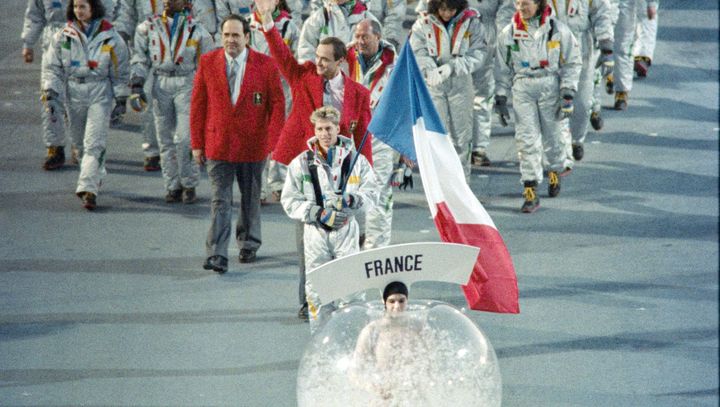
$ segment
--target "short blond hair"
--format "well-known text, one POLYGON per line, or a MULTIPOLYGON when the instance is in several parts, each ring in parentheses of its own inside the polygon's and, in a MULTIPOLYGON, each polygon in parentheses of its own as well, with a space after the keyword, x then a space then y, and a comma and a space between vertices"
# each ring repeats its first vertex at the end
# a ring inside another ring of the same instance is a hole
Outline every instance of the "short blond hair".
POLYGON ((340 121, 340 112, 332 106, 326 105, 314 110, 310 117, 310 120, 313 125, 319 120, 329 121, 338 126, 340 121))

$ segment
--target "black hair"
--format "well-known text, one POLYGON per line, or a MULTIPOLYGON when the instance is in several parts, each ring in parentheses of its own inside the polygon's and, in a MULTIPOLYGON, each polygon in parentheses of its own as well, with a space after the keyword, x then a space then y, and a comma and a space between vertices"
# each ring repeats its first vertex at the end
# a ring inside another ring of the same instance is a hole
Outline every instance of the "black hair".
POLYGON ((279 0, 277 8, 279 9, 277 10, 282 10, 287 12, 290 13, 291 11, 288 5, 286 0, 279 0))
MULTIPOLYGON (((91 12, 91 19, 95 20, 104 18, 106 14, 106 11, 104 6, 100 0, 87 0, 88 5, 90 6, 91 12)), ((75 0, 69 0, 67 7, 66 13, 66 17, 67 21, 76 21, 77 19, 74 12, 74 6, 75 0)))
POLYGON ((437 15, 441 5, 445 5, 446 8, 454 9, 460 12, 468 8, 468 0, 429 0, 427 8, 428 13, 437 15))
POLYGON ((333 56, 336 62, 342 58, 346 57, 347 53, 346 47, 343 41, 336 37, 326 37, 319 41, 319 45, 331 45, 333 48, 333 56))
POLYGON ((547 0, 535 0, 535 3, 538 4, 538 8, 536 12, 536 16, 542 16, 543 13, 547 7, 547 0))
POLYGON ((389 296, 395 294, 402 294, 408 297, 408 290, 407 286, 403 283, 398 281, 393 281, 386 286, 383 292, 383 302, 386 302, 389 296))
POLYGON ((245 18, 239 15, 235 14, 230 14, 224 18, 220 25, 221 34, 222 34, 222 30, 226 22, 232 20, 238 21, 242 24, 243 30, 243 34, 248 35, 250 32, 250 22, 245 18))

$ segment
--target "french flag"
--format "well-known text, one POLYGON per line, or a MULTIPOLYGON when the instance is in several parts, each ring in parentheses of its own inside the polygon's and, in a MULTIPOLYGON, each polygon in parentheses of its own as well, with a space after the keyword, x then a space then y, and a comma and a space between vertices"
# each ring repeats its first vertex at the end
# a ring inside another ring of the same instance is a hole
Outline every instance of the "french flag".
POLYGON ((512 260, 505 244, 493 221, 467 184, 459 158, 433 104, 408 41, 407 41, 378 103, 368 129, 373 135, 417 163, 430 209, 442 241, 465 244, 481 248, 479 256, 466 285, 462 287, 470 309, 502 313, 519 313, 517 280, 512 260))

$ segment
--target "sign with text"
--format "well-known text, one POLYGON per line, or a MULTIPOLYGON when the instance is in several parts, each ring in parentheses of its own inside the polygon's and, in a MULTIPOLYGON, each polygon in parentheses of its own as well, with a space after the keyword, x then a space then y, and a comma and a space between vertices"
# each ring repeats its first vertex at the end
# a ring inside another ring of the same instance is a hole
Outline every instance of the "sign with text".
POLYGON ((382 292, 388 283, 399 280, 408 286, 417 281, 437 281, 455 283, 461 285, 466 284, 471 274, 479 253, 479 248, 465 245, 435 242, 425 242, 394 245, 365 251, 331 261, 307 273, 307 278, 321 299, 325 303, 368 289, 376 288, 382 292))

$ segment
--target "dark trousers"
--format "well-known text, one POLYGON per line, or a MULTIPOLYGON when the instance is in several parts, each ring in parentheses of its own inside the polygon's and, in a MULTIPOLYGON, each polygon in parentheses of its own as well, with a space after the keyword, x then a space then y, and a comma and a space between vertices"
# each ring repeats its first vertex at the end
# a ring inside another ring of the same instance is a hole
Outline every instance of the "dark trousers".
POLYGON ((219 255, 228 258, 228 243, 231 229, 232 215, 233 182, 236 178, 241 196, 236 229, 236 238, 239 248, 254 251, 258 250, 261 244, 260 196, 262 172, 265 165, 265 160, 257 162, 234 163, 223 161, 207 160, 207 170, 211 185, 212 200, 211 205, 211 226, 207 236, 206 247, 207 256, 219 255))

